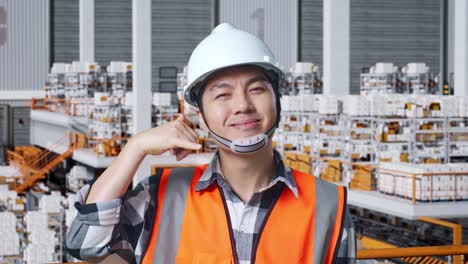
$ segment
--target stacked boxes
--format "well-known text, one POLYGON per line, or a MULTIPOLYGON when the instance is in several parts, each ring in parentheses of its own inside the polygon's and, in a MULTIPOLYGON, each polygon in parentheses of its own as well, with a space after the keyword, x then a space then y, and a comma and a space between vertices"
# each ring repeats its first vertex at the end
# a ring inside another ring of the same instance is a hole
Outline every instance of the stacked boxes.
POLYGON ((312 161, 310 156, 306 154, 302 154, 294 152, 285 152, 284 159, 285 165, 293 169, 304 173, 311 174, 311 166, 312 161))
POLYGON ((89 116, 89 123, 88 127, 90 136, 91 136, 90 141, 94 147, 94 151, 98 154, 102 154, 106 156, 113 156, 119 154, 119 144, 122 144, 121 137, 123 136, 122 125, 122 106, 120 103, 119 98, 114 96, 108 92, 96 92, 94 95, 94 103, 91 108, 91 112, 89 116))
POLYGON ((196 111, 197 113, 196 107, 193 106, 187 103, 184 98, 184 94, 187 87, 187 66, 184 66, 183 70, 182 72, 177 74, 177 87, 178 91, 177 92, 178 98, 181 103, 181 111, 184 115, 186 117, 194 124, 198 124, 198 119, 196 116, 196 111))
POLYGON ((367 191, 371 191, 373 188, 374 182, 372 172, 372 170, 370 166, 360 165, 353 165, 352 172, 353 170, 353 175, 351 180, 349 184, 349 188, 351 189, 355 189, 367 191))
POLYGON ((91 101, 90 95, 106 86, 106 77, 105 72, 100 72, 100 67, 97 63, 79 62, 74 61, 71 65, 67 65, 67 71, 65 75, 65 97, 68 101, 69 107, 67 113, 72 116, 85 116, 88 114, 91 101))
POLYGON ((128 62, 119 62, 111 61, 107 69, 107 84, 108 88, 106 91, 111 91, 111 96, 113 97, 113 101, 120 106, 120 132, 122 137, 129 137, 132 133, 132 97, 133 83, 132 64, 128 62))
POLYGON ((65 98, 65 75, 67 71, 67 64, 61 63, 54 63, 51 69, 51 72, 48 74, 47 81, 44 88, 45 88, 45 92, 46 98, 51 99, 61 99, 65 98))
POLYGON ((177 116, 179 112, 178 105, 171 104, 171 93, 153 93, 153 119, 152 126, 159 126, 167 123, 173 120, 177 116))
POLYGON ((371 116, 382 117, 405 117, 405 106, 406 108, 407 97, 402 95, 375 94, 369 97, 370 103, 371 116))
POLYGON ((91 178, 88 174, 86 167, 77 165, 76 165, 72 167, 72 169, 67 173, 66 178, 66 187, 71 190, 77 193, 79 189, 85 185, 87 181, 91 180, 91 178))
POLYGON ((318 101, 321 96, 319 95, 313 95, 308 94, 299 96, 287 95, 283 95, 281 98, 281 105, 282 111, 289 112, 314 112, 318 111, 318 101))
POLYGON ((320 77, 319 67, 310 62, 297 62, 290 68, 290 72, 286 73, 286 77, 283 86, 284 93, 293 95, 302 94, 318 94, 322 93, 322 81, 320 77))
POLYGON ((405 83, 405 87, 404 92, 414 94, 427 94, 436 93, 438 90, 437 84, 433 77, 429 67, 424 63, 409 63, 401 69, 401 80, 405 83))
POLYGON ((405 143, 397 143, 393 144, 380 144, 377 146, 378 150, 376 154, 376 161, 379 162, 409 162, 409 145, 405 143))
POLYGON ((435 118, 447 116, 446 99, 442 97, 438 96, 430 95, 422 96, 410 95, 406 100, 406 111, 405 116, 412 118, 435 118))
MULTIPOLYGON (((374 135, 375 130, 373 127, 373 120, 371 117, 367 116, 341 115, 341 121, 343 128, 344 149, 342 157, 349 162, 373 162, 375 154, 374 135)), ((352 111, 350 113, 358 113, 352 111)))
POLYGON ((389 94, 401 93, 408 94, 436 94, 438 91, 438 78, 435 74, 430 72, 430 68, 424 63, 409 63, 405 66, 401 68, 390 63, 378 63, 369 68, 368 72, 364 70, 361 74, 361 95, 384 94, 388 93, 389 94))
POLYGON ((121 111, 120 106, 113 101, 113 97, 108 93, 94 93, 94 103, 90 117, 89 129, 92 136, 97 139, 110 139, 117 135, 117 136, 121 136, 121 122, 120 117, 121 111))
POLYGON ((458 116, 461 117, 468 117, 468 97, 466 96, 457 96, 458 98, 458 116))
POLYGON ((61 203, 63 202, 63 198, 60 193, 61 192, 53 191, 50 195, 46 195, 42 196, 39 202, 39 207, 41 208, 41 212, 46 213, 60 213, 61 209, 63 209, 63 207, 61 203))
POLYGON ((6 185, 0 185, 0 205, 4 205, 8 210, 13 211, 23 211, 24 209, 24 205, 23 198, 22 198, 18 196, 16 191, 13 191, 9 190, 9 186, 5 184, 6 185))
POLYGON ((393 63, 377 63, 377 64, 369 68, 369 72, 361 73, 361 95, 369 95, 377 93, 395 93, 397 88, 399 88, 398 75, 398 68, 393 65, 393 63))
POLYGON ((343 114, 350 116, 370 116, 370 102, 368 97, 354 95, 350 95, 343 98, 343 114))
POLYGON ((48 220, 49 218, 47 213, 38 211, 29 211, 25 216, 25 221, 27 228, 29 244, 24 252, 24 258, 28 263, 37 263, 56 262, 57 260, 55 253, 55 246, 58 245, 58 241, 53 230, 48 229, 49 224, 48 220))
POLYGON ((337 183, 342 181, 342 177, 341 162, 338 160, 328 160, 326 163, 326 167, 325 165, 323 171, 320 175, 320 178, 332 182, 337 182, 337 183))
POLYGON ((10 212, 0 212, 0 236, 4 242, 0 243, 0 258, 6 256, 10 256, 19 255, 20 251, 20 241, 18 233, 16 232, 17 220, 16 216, 10 212))
POLYGON ((67 228, 70 227, 73 220, 77 212, 75 207, 74 206, 75 201, 76 199, 76 195, 72 194, 68 194, 68 195, 65 205, 66 203, 65 218, 65 225, 67 228))
POLYGON ((316 104, 316 100, 317 96, 316 95, 304 94, 306 95, 302 95, 298 98, 300 98, 300 111, 305 112, 312 112, 315 110, 314 107, 316 104))
POLYGON ((301 111, 301 97, 299 96, 297 96, 283 95, 281 99, 281 107, 283 111, 301 111))
MULTIPOLYGON (((317 114, 313 116, 312 130, 312 155, 316 157, 339 158, 342 152, 343 146, 343 133, 341 121, 338 115, 333 115, 317 114)), ((320 163, 324 163, 320 160, 313 164, 313 170, 316 171, 318 167, 322 167, 326 165, 320 163)))
POLYGON ((414 124, 413 133, 415 134, 415 138, 412 143, 412 162, 417 163, 427 163, 432 162, 443 163, 447 161, 447 137, 446 130, 447 128, 446 119, 440 118, 433 118, 429 119, 414 119, 414 124))
MULTIPOLYGON (((452 102, 447 102, 447 100, 451 100, 440 96, 427 95, 423 97, 414 95, 383 94, 376 94, 369 97, 371 107, 371 115, 381 117, 405 117, 418 118, 443 117, 448 115, 448 111, 444 108, 452 102)), ((458 112, 455 108, 450 112, 458 112)), ((458 101, 454 102, 459 104, 458 101)))
POLYGON ((122 100, 125 96, 127 92, 131 92, 133 87, 132 72, 132 64, 128 62, 121 62, 111 61, 107 68, 107 84, 112 91, 113 96, 122 100))
POLYGON ((318 104, 318 112, 319 114, 332 115, 336 115, 341 113, 341 101, 336 97, 327 96, 321 95, 317 95, 318 99, 319 97, 318 104))
POLYGON ((448 119, 448 127, 447 131, 448 135, 447 134, 449 144, 448 145, 448 158, 449 162, 456 162, 461 161, 468 162, 468 118, 464 117, 452 117, 448 119))
POLYGON ((157 107, 160 107, 171 106, 171 94, 169 93, 154 93, 153 96, 153 102, 152 104, 157 107))
POLYGON ((372 158, 375 152, 375 147, 369 144, 366 144, 345 143, 344 150, 343 154, 347 154, 347 157, 353 162, 364 161, 364 160, 361 159, 366 159, 365 161, 369 161, 370 163, 373 159, 372 158))
POLYGON ((410 199, 413 199, 412 179, 414 173, 416 180, 415 198, 419 201, 440 201, 468 199, 468 164, 464 163, 448 164, 419 164, 393 163, 382 163, 377 173, 377 177, 378 181, 377 188, 380 192, 410 199), (460 173, 467 172, 467 175, 455 175, 452 173, 460 173), (436 175, 429 175, 432 173, 436 175))

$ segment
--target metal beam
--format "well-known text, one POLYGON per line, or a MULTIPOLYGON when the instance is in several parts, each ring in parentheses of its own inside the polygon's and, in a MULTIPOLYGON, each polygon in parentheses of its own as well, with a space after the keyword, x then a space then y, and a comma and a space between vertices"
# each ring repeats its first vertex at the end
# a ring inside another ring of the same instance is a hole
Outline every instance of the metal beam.
POLYGON ((468 245, 462 245, 458 246, 436 246, 416 247, 402 248, 380 249, 374 249, 358 250, 357 255, 357 260, 372 259, 382 259, 395 258, 414 257, 437 256, 441 256, 460 255, 468 253, 468 245))
POLYGON ((457 96, 468 96, 468 28, 468 1, 464 0, 454 0, 455 4, 454 29, 454 94, 457 96))
POLYGON ((455 14, 454 1, 448 1, 448 11, 447 15, 448 17, 447 21, 448 25, 448 44, 447 42, 448 61, 447 70, 448 74, 447 79, 449 82, 451 86, 453 86, 453 82, 454 64, 454 18, 455 14))
POLYGON ((53 0, 49 0, 48 2, 49 6, 49 31, 48 29, 49 35, 49 43, 48 47, 49 53, 49 65, 48 63, 49 68, 51 68, 55 59, 54 44, 55 37, 54 32, 55 31, 54 24, 54 18, 55 14, 54 9, 54 4, 55 4, 53 0))
POLYGON ((302 6, 303 2, 302 0, 298 0, 297 3, 298 8, 297 9, 297 43, 296 47, 297 51, 297 56, 296 60, 299 62, 302 61, 302 17, 302 6))
POLYGON ((211 23, 212 29, 216 27, 219 23, 219 0, 212 0, 212 12, 211 23))
MULTIPOLYGON (((152 16, 151 7, 151 0, 133 0, 132 5, 132 32, 133 80, 132 117, 133 127, 132 131, 134 135, 150 128, 151 124, 152 79, 152 64, 151 60, 152 56, 151 37, 151 20, 152 16)), ((140 166, 134 178, 134 186, 142 179, 150 175, 151 171, 151 167, 145 159, 140 166)))
POLYGON ((439 81, 439 92, 442 93, 443 87, 445 81, 449 82, 448 65, 448 42, 449 28, 448 15, 449 5, 448 1, 444 0, 440 0, 440 32, 439 65, 440 72, 439 81))
POLYGON ((83 62, 94 62, 95 60, 95 12, 95 0, 80 0, 79 5, 79 39, 80 61, 83 62))
POLYGON ((323 76, 324 94, 331 95, 348 95, 350 92, 350 10, 350 0, 323 0, 323 76))

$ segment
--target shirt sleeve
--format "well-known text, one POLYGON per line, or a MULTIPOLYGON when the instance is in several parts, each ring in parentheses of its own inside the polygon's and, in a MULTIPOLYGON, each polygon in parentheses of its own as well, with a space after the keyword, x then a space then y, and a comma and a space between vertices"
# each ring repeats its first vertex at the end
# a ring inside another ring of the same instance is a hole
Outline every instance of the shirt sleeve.
POLYGON ((343 263, 350 263, 352 264, 356 263, 356 241, 355 230, 351 215, 350 215, 348 207, 345 212, 344 227, 342 237, 340 244, 336 262, 338 264, 343 263))
POLYGON ((65 242, 65 250, 74 257, 88 262, 95 263, 112 260, 112 263, 130 263, 134 262, 135 256, 135 249, 139 238, 137 234, 141 234, 144 220, 145 213, 150 202, 150 194, 149 177, 141 182, 134 188, 121 197, 113 200, 89 204, 85 204, 91 185, 86 185, 77 193, 75 205, 76 214, 67 232, 65 242))

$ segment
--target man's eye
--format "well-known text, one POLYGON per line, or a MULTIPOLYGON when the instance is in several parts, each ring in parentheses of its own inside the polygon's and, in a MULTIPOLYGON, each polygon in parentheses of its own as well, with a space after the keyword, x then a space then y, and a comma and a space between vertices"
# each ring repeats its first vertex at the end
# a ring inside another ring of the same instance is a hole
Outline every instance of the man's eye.
POLYGON ((264 87, 256 87, 251 89, 250 90, 250 91, 255 92, 260 92, 264 90, 264 87))
POLYGON ((214 98, 216 99, 224 97, 228 95, 227 93, 223 93, 218 95, 214 98))

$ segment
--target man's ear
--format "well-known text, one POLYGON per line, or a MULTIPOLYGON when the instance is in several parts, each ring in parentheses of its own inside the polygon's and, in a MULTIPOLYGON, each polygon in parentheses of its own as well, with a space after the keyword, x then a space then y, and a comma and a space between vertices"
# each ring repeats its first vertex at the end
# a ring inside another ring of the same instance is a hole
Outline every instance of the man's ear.
POLYGON ((205 132, 209 134, 209 131, 204 119, 198 107, 197 109, 196 107, 195 111, 199 120, 200 126, 205 132))

